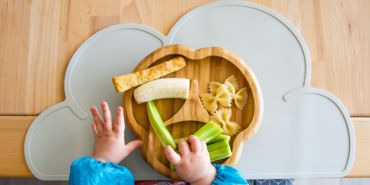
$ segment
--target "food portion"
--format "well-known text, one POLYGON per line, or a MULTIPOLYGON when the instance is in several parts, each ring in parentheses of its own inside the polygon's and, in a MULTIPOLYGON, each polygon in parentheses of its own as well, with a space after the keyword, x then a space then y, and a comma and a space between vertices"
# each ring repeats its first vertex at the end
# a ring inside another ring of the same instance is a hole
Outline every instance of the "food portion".
POLYGON ((207 143, 216 137, 220 135, 224 131, 212 121, 210 121, 210 122, 206 124, 193 134, 196 136, 201 140, 207 143))
POLYGON ((147 111, 150 123, 152 128, 153 128, 154 132, 161 143, 164 147, 168 145, 169 145, 173 148, 176 149, 177 147, 176 143, 174 139, 168 130, 165 126, 163 121, 153 101, 149 101, 146 105, 147 105, 147 111))
POLYGON ((239 85, 238 85, 236 77, 233 75, 229 76, 225 81, 225 84, 229 85, 227 84, 232 85, 230 86, 234 88, 234 91, 231 93, 235 94, 235 89, 236 91, 239 87, 239 85))
POLYGON ((190 80, 185 78, 161 78, 163 79, 159 79, 152 81, 151 81, 140 86, 134 90, 134 97, 136 101, 138 104, 146 102, 153 100, 170 98, 174 98, 187 99, 189 95, 190 84, 190 80))
POLYGON ((234 102, 237 108, 239 108, 241 111, 245 105, 246 105, 248 96, 247 90, 248 89, 244 87, 244 88, 241 89, 233 96, 234 102))
POLYGON ((198 137, 201 140, 207 143, 207 147, 210 157, 211 162, 219 160, 224 159, 231 156, 232 154, 229 143, 230 139, 230 136, 226 136, 222 134, 220 134, 224 131, 216 125, 213 121, 210 121, 199 129, 199 130, 194 133, 194 135, 198 137))
MULTIPOLYGON (((216 136, 212 139, 205 143, 207 144, 211 144, 215 143, 219 141, 226 140, 228 142, 230 142, 231 137, 228 135, 224 134, 220 134, 216 136)), ((176 144, 179 140, 188 140, 188 137, 183 137, 181 138, 175 139, 176 144)))
POLYGON ((225 140, 228 142, 230 142, 230 138, 231 138, 229 135, 221 134, 217 136, 212 139, 208 142, 206 143, 209 144, 215 143, 220 141, 225 140))
POLYGON ((219 108, 231 107, 231 101, 234 100, 235 105, 238 109, 242 110, 245 105, 247 102, 248 95, 246 86, 244 87, 239 90, 238 91, 239 86, 236 78, 233 74, 226 79, 224 83, 216 82, 210 82, 208 83, 208 87, 209 93, 205 93, 200 95, 203 105, 211 114, 213 113, 219 108))
POLYGON ((246 86, 238 90, 239 86, 236 78, 233 74, 226 79, 224 83, 216 82, 208 82, 208 89, 209 93, 205 93, 200 95, 201 99, 203 105, 211 115, 211 119, 223 129, 225 134, 232 136, 240 129, 240 126, 235 122, 231 120, 232 115, 231 106, 233 100, 236 107, 241 110, 243 109, 247 102, 248 94, 246 86))
POLYGON ((221 84, 217 87, 215 86, 219 85, 214 83, 209 88, 214 90, 209 93, 205 93, 200 95, 200 97, 204 107, 211 113, 213 113, 220 107, 231 107, 232 96, 231 95, 228 91, 227 88, 227 86, 223 84, 221 84))
POLYGON ((225 140, 224 140, 208 145, 207 146, 207 147, 210 157, 211 162, 219 160, 224 159, 231 156, 232 154, 229 144, 229 142, 225 140))
POLYGON ((166 75, 179 70, 185 67, 186 63, 184 58, 182 57, 177 57, 167 61, 159 64, 144 70, 139 71, 132 73, 114 77, 113 76, 112 81, 117 92, 121 93, 129 89, 145 83, 150 81, 155 80, 166 75))
POLYGON ((231 118, 232 112, 230 108, 224 108, 217 110, 211 117, 211 119, 215 121, 223 130, 225 134, 232 136, 233 135, 240 129, 240 127, 236 122, 232 121, 231 122, 231 118))
POLYGON ((234 101, 235 105, 238 109, 242 110, 243 108, 247 102, 248 95, 247 92, 247 88, 245 87, 242 88, 238 91, 237 91, 239 86, 238 85, 237 81, 234 75, 231 75, 226 79, 224 84, 226 85, 228 90, 231 95, 231 96, 234 101))

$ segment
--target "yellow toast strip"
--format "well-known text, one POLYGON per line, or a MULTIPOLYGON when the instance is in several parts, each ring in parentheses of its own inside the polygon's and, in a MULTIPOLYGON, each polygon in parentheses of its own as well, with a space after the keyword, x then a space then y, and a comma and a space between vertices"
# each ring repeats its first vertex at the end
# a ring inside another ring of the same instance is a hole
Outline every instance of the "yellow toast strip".
POLYGON ((170 73, 177 71, 184 67, 185 67, 186 63, 183 57, 177 57, 167 61, 159 64, 144 70, 139 71, 119 76, 114 77, 113 76, 112 81, 117 92, 121 93, 129 89, 145 83, 150 81, 155 80, 170 73))

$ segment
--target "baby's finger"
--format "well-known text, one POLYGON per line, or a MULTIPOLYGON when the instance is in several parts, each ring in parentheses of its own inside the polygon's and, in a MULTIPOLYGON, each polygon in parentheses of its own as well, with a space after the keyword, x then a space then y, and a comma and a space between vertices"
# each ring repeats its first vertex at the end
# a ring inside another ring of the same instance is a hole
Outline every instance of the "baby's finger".
POLYGON ((103 101, 102 100, 101 105, 103 111, 104 123, 104 129, 109 130, 113 129, 112 128, 112 123, 110 110, 108 105, 107 102, 103 101))
POLYGON ((122 106, 118 106, 117 108, 116 119, 116 123, 117 124, 113 125, 114 130, 118 133, 123 133, 125 128, 124 121, 123 113, 123 109, 122 106))
POLYGON ((139 147, 143 144, 141 140, 136 140, 132 141, 126 144, 126 150, 127 154, 129 154, 137 148, 139 147))
POLYGON ((98 133, 97 127, 95 123, 92 123, 92 130, 94 135, 97 135, 98 133))
POLYGON ((202 150, 202 146, 201 142, 196 136, 192 135, 191 135, 188 140, 189 143, 191 148, 191 151, 195 153, 197 152, 201 152, 202 150))
POLYGON ((166 158, 173 164, 176 165, 179 163, 180 163, 181 159, 180 155, 174 151, 172 147, 168 145, 169 146, 164 147, 166 148, 164 149, 166 158))
POLYGON ((99 132, 103 130, 103 124, 99 113, 96 107, 94 106, 93 105, 90 109, 91 112, 93 117, 94 122, 96 125, 97 131, 99 132))
POLYGON ((183 140, 180 140, 178 143, 179 151, 181 155, 181 157, 185 157, 189 155, 190 151, 188 143, 183 140))

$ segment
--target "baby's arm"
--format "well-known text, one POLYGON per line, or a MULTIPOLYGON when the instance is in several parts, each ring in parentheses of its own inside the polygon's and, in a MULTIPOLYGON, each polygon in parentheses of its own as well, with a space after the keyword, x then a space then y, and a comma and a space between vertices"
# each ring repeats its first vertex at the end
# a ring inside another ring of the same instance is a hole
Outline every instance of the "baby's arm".
POLYGON ((167 158, 171 163, 175 165, 177 174, 183 179, 188 182, 194 185, 225 184, 248 184, 248 182, 241 176, 237 170, 233 168, 228 166, 218 165, 211 165, 210 158, 208 153, 206 144, 194 136, 189 136, 188 142, 184 141, 178 141, 178 147, 180 155, 177 153, 168 145, 165 149, 165 154, 167 158))
POLYGON ((130 171, 124 167, 117 164, 130 154, 134 150, 142 144, 142 142, 138 140, 132 141, 126 144, 124 138, 124 130, 125 128, 123 114, 123 110, 121 106, 117 107, 117 113, 116 122, 113 122, 109 108, 107 103, 103 101, 101 105, 103 113, 103 120, 101 117, 96 107, 92 107, 91 111, 93 118, 92 130, 95 138, 93 153, 91 157, 83 157, 73 162, 71 166, 70 175, 70 185, 87 184, 134 184, 134 178, 130 171))

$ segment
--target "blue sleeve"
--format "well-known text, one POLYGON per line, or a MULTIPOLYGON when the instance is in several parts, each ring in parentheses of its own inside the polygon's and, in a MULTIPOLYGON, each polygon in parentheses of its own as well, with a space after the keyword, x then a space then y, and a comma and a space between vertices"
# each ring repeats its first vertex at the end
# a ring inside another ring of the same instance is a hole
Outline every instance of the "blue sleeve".
POLYGON ((238 184, 249 185, 248 181, 244 178, 242 176, 235 168, 229 166, 217 164, 213 164, 217 171, 217 173, 216 177, 212 183, 212 185, 217 185, 221 184, 225 185, 238 184))
POLYGON ((133 185, 134 183, 134 178, 131 172, 126 168, 117 164, 109 162, 104 162, 98 161, 92 158, 86 156, 81 158, 74 161, 71 166, 70 170, 69 185, 98 185, 102 184, 133 185))

